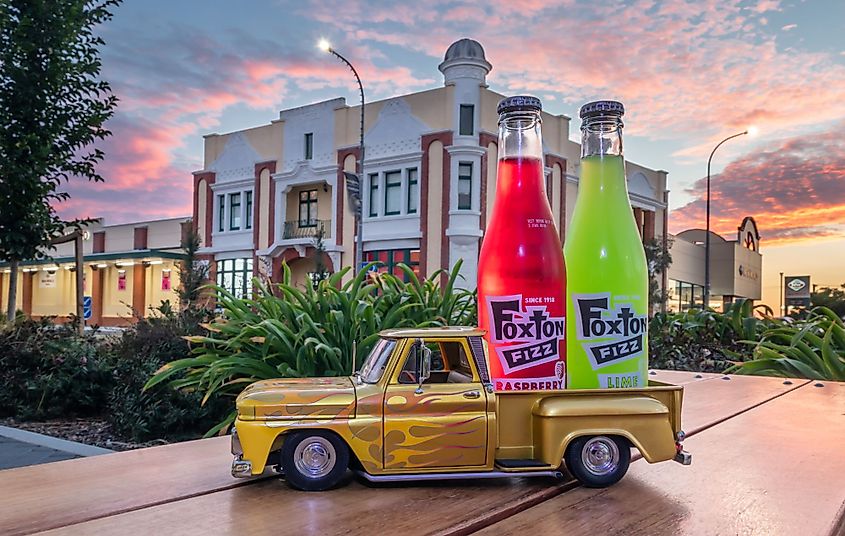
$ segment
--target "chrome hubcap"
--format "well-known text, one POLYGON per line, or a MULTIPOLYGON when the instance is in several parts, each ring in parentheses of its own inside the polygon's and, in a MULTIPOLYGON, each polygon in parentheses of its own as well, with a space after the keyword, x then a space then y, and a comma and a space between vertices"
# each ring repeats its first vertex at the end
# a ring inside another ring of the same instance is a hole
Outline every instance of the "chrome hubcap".
POLYGON ((302 474, 314 478, 318 478, 326 476, 334 468, 336 461, 336 453, 334 448, 330 442, 324 438, 318 436, 314 436, 305 439, 298 444, 294 453, 294 463, 297 470, 302 474))
POLYGON ((609 438, 605 437, 596 437, 587 441, 582 450, 581 457, 583 465, 592 473, 599 476, 611 473, 618 467, 620 457, 618 448, 615 442, 609 438))

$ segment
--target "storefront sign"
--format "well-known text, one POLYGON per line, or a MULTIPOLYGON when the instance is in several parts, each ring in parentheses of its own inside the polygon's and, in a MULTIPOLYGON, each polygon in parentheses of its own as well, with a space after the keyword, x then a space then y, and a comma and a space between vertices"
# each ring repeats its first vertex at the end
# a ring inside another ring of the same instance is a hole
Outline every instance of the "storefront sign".
POLYGON ((118 278, 117 283, 118 287, 118 291, 125 291, 127 286, 126 277, 126 270, 118 270, 118 278))
POLYGON ((171 270, 165 268, 162 272, 161 286, 161 290, 166 291, 171 290, 171 270))
POLYGON ((738 268, 738 274, 743 277, 753 280, 759 279, 759 273, 755 270, 741 264, 738 268))
POLYGON ((785 301, 787 306, 810 306, 810 293, 811 289, 810 280, 810 276, 788 276, 784 278, 784 291, 785 301))
POLYGON ((54 288, 57 286, 56 275, 55 271, 50 272, 40 271, 39 274, 39 288, 54 288))

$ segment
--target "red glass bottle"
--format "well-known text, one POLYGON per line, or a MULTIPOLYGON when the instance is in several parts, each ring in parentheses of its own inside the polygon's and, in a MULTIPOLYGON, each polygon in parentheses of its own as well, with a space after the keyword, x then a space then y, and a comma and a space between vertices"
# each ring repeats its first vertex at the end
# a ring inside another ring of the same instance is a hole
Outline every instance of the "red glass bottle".
POLYGON ((562 389, 566 387, 565 338, 565 267, 561 244, 545 188, 539 98, 524 96, 504 98, 499 104, 499 157, 495 202, 481 249, 478 270, 479 325, 487 331, 492 384, 496 391, 562 389))

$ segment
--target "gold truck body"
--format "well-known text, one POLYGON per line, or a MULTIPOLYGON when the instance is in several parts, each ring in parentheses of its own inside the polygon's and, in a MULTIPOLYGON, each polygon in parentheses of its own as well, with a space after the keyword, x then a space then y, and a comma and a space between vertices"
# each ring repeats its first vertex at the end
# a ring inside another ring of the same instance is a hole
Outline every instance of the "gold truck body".
MULTIPOLYGON (((603 390, 533 390, 529 381, 523 390, 495 393, 489 381, 483 331, 469 327, 385 331, 359 374, 344 378, 284 379, 261 381, 250 385, 237 399, 238 415, 233 436, 234 476, 260 475, 268 466, 284 466, 285 442, 294 432, 298 442, 308 433, 322 431, 331 444, 299 446, 287 456, 298 456, 298 466, 317 475, 320 464, 344 446, 349 449, 349 464, 371 480, 440 478, 457 475, 469 477, 554 474, 561 469, 569 446, 580 437, 612 437, 624 450, 633 446, 651 463, 678 458, 689 464, 689 456, 680 449, 682 387, 653 382, 646 388, 603 390), (430 373, 426 376, 424 361, 430 359, 430 373)), ((591 446, 599 463, 607 453, 591 446)))

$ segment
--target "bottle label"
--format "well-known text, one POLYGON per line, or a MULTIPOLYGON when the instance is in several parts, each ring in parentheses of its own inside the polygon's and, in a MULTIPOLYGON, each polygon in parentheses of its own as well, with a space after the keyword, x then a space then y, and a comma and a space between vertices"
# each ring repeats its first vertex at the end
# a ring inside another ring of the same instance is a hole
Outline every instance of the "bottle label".
POLYGON ((576 324, 576 338, 581 344, 594 370, 644 356, 644 342, 648 324, 646 314, 637 314, 634 301, 622 296, 612 296, 610 292, 595 294, 572 294, 576 324))
MULTIPOLYGON (((504 373, 508 374, 542 364, 557 361, 560 355, 560 344, 565 338, 565 317, 554 317, 543 303, 550 304, 556 303, 556 298, 551 296, 526 298, 525 305, 521 295, 487 297, 487 305, 492 327, 489 340, 493 343, 504 373)), ((563 376, 564 371, 560 371, 559 379, 563 376)))

